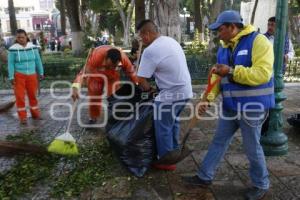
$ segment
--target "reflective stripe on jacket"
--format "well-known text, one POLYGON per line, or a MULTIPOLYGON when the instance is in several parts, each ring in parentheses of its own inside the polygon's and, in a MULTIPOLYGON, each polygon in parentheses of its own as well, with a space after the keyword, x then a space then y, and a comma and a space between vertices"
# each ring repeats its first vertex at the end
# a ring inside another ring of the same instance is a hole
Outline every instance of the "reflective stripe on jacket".
MULTIPOLYGON (((273 77, 266 83, 255 86, 245 85, 235 82, 229 82, 228 77, 224 77, 221 82, 220 88, 222 93, 223 99, 223 107, 227 109, 234 110, 242 110, 242 111, 250 109, 268 109, 275 106, 274 92, 273 77)), ((225 64, 232 67, 238 66, 242 66, 248 68, 252 67, 252 55, 253 43, 258 34, 257 32, 253 32, 249 34, 242 36, 233 51, 229 48, 220 47, 217 56, 217 62, 220 64, 225 64)))

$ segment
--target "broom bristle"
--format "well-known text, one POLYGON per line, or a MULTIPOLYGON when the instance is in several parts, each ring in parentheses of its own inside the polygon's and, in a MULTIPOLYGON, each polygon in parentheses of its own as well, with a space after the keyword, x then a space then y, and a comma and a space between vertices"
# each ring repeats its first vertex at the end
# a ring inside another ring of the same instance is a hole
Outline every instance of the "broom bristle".
POLYGON ((75 142, 59 140, 60 139, 55 139, 50 145, 49 144, 48 151, 54 153, 64 155, 77 155, 79 153, 78 150, 77 146, 75 142))
POLYGON ((10 109, 15 105, 15 101, 10 101, 12 102, 9 102, 3 105, 0 105, 0 113, 6 112, 10 109))

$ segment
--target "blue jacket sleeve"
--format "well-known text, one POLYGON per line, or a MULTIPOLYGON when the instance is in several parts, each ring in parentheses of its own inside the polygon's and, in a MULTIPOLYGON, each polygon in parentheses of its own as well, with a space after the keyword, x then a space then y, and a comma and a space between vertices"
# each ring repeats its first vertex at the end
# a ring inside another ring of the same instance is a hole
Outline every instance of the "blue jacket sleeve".
POLYGON ((35 49, 34 52, 35 54, 35 58, 36 68, 39 75, 44 75, 44 71, 42 63, 40 56, 40 55, 37 49, 35 49))
POLYGON ((15 67, 15 53, 14 53, 10 51, 8 53, 8 74, 9 80, 13 80, 14 79, 15 67))

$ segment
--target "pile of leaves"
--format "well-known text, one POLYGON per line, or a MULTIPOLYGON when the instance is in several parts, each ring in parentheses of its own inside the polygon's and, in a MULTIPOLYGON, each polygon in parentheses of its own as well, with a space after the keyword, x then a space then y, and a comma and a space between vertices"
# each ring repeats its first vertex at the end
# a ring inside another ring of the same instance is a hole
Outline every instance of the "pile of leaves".
MULTIPOLYGON (((21 155, 15 157, 16 163, 11 169, 0 174, 0 199, 15 199, 31 192, 36 187, 42 185, 46 185, 49 189, 48 193, 49 197, 59 198, 60 199, 77 196, 85 190, 93 186, 101 186, 105 181, 111 177, 111 166, 115 165, 117 161, 114 158, 108 145, 107 140, 100 140, 89 142, 79 147, 80 155, 75 157, 62 157, 57 155, 43 156, 21 155)), ((46 147, 43 143, 41 139, 37 137, 37 134, 31 133, 22 133, 21 135, 7 138, 9 140, 28 142, 42 145, 46 147)))

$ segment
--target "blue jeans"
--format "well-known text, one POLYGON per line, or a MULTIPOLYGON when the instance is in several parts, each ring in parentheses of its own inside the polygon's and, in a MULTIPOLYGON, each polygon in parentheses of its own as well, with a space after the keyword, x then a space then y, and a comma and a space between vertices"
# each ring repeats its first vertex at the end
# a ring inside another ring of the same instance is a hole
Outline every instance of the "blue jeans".
POLYGON ((208 152, 205 157, 199 169, 197 174, 201 179, 211 181, 215 174, 216 169, 219 163, 222 159, 230 144, 235 132, 240 127, 243 141, 243 147, 248 159, 250 163, 250 168, 249 170, 250 176, 253 186, 263 189, 268 189, 269 185, 268 170, 267 170, 265 158, 262 147, 260 143, 261 130, 261 126, 264 120, 265 112, 239 112, 241 117, 233 117, 238 115, 238 112, 225 110, 223 108, 223 117, 219 117, 217 129, 214 137, 212 142, 209 147, 208 152), (249 119, 249 117, 254 118, 260 117, 260 119, 249 119), (227 117, 232 117, 232 119, 227 119, 227 117))
POLYGON ((187 100, 182 100, 170 103, 161 102, 157 101, 154 102, 154 124, 155 130, 156 144, 158 156, 158 158, 160 158, 169 152, 179 148, 180 123, 179 118, 180 113, 181 113, 185 106, 188 100, 186 99, 187 100))

